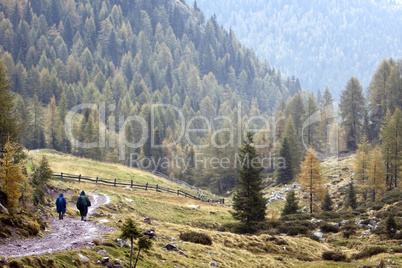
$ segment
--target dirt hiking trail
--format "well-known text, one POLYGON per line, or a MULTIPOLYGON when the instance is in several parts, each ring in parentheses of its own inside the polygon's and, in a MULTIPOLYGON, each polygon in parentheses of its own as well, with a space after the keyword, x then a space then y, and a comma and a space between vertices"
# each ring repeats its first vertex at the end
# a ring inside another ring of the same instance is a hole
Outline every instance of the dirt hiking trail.
POLYGON ((95 193, 91 193, 91 206, 88 210, 88 222, 81 221, 79 217, 75 218, 68 217, 68 211, 71 207, 67 209, 67 216, 65 216, 64 220, 58 220, 58 217, 49 219, 50 231, 47 236, 43 238, 23 239, 13 240, 9 241, 5 244, 0 244, 0 256, 11 257, 20 257, 32 255, 41 255, 43 254, 82 248, 91 245, 91 240, 101 238, 102 235, 113 231, 114 229, 108 226, 95 222, 91 221, 91 216, 95 211, 97 207, 108 204, 110 201, 109 196, 105 194, 95 193))

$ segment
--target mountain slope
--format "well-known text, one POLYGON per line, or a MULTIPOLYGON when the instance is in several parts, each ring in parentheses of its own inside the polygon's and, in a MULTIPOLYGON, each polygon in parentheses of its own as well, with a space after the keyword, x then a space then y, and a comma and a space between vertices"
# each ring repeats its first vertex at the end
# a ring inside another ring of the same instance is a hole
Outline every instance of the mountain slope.
MULTIPOLYGON (((188 138, 179 134, 186 129, 205 129, 211 122, 211 130, 220 130, 228 124, 234 125, 233 132, 237 135, 237 129, 244 126, 250 117, 261 115, 267 117, 276 110, 282 99, 286 99, 302 89, 296 78, 287 79, 265 61, 258 60, 256 54, 237 40, 233 31, 224 30, 213 17, 206 21, 201 9, 190 7, 183 1, 162 0, 140 1, 57 0, 53 1, 37 0, 0 0, 0 54, 11 78, 15 94, 16 112, 24 128, 21 135, 23 144, 27 149, 47 148, 103 161, 118 162, 139 167, 138 161, 131 161, 132 155, 146 159, 166 159, 172 156, 182 159, 184 163, 191 163, 189 156, 199 152, 208 157, 216 156, 215 151, 199 148, 206 144, 212 148, 211 134, 203 132, 190 134, 188 138), (168 148, 151 148, 151 135, 158 145, 175 143, 168 148), (66 117, 74 108, 76 117, 66 117), (222 116, 228 120, 213 120, 222 116), (93 148, 83 148, 82 142, 93 148), (159 105, 157 109, 152 109, 154 104, 159 105), (232 122, 245 121, 238 124, 232 122)), ((154 165, 147 167, 171 176, 196 183, 201 186, 215 187, 219 180, 226 179, 222 192, 232 187, 234 182, 234 167, 226 177, 213 171, 204 169, 203 174, 196 177, 194 169, 190 172, 183 167, 171 166, 163 168, 154 165)), ((223 134, 216 137, 219 144, 227 144, 223 134)), ((236 151, 237 144, 228 149, 231 153, 236 151)))
POLYGON ((303 87, 315 91, 319 89, 322 91, 327 85, 337 98, 350 77, 355 76, 361 81, 363 86, 367 87, 376 67, 384 58, 395 57, 400 57, 402 52, 401 41, 402 32, 401 5, 391 1, 296 1, 266 1, 262 0, 252 1, 243 0, 231 1, 226 0, 220 1, 198 0, 198 4, 208 16, 216 14, 218 22, 223 24, 226 29, 232 28, 241 42, 255 49, 258 56, 269 61, 272 65, 289 75, 293 74, 299 78, 303 87))

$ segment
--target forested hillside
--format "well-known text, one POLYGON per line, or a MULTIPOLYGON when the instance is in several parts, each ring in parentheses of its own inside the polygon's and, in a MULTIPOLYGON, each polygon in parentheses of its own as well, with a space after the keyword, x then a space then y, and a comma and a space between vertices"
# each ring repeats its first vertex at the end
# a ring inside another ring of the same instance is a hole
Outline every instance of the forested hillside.
POLYGON ((234 1, 228 0, 217 1, 203 0, 197 0, 198 5, 209 16, 215 13, 218 21, 223 24, 226 29, 233 29, 236 33, 239 40, 248 46, 254 48, 260 59, 267 59, 271 65, 289 75, 293 74, 299 78, 302 86, 316 92, 319 88, 322 92, 327 84, 338 101, 340 93, 350 76, 357 76, 365 89, 369 84, 372 73, 383 58, 401 56, 402 19, 401 14, 402 6, 400 2, 380 0, 372 1, 323 1, 313 0, 292 1, 238 0, 234 1))
MULTIPOLYGON (((134 120, 122 126, 119 118, 139 115, 148 125, 148 133, 154 133, 156 144, 169 143, 177 138, 184 127, 176 110, 180 110, 186 120, 195 116, 205 116, 209 120, 216 116, 224 115, 233 120, 259 114, 270 115, 280 101, 301 90, 298 80, 282 78, 281 73, 270 67, 268 63, 259 61, 254 52, 240 43, 233 32, 224 30, 213 17, 206 21, 200 8, 187 6, 183 1, 162 0, 142 1, 116 1, 84 0, 80 1, 10 0, 0 0, 0 51, 15 93, 16 109, 23 127, 21 135, 23 145, 29 149, 48 148, 105 161, 119 161, 130 165, 130 154, 135 153, 143 157, 179 156, 187 163, 190 155, 194 155, 195 145, 211 143, 210 133, 190 134, 194 146, 188 143, 185 138, 166 149, 151 149, 150 139, 140 148, 122 151, 118 146, 120 137, 132 143, 138 142, 145 131, 134 120), (88 103, 96 105, 97 109, 85 109, 77 111, 83 116, 73 117, 73 137, 78 141, 72 144, 64 131, 66 114, 75 106, 88 103), (107 142, 94 148, 79 148, 78 142, 96 142, 102 138, 99 130, 103 128, 107 142), (170 104, 178 109, 157 109, 151 128, 151 104, 170 104)), ((171 166, 163 170, 159 167, 149 166, 172 176, 188 179, 193 177, 191 172, 183 173, 183 166, 171 166)), ((190 128, 206 128, 206 120, 191 121, 190 128)), ((218 177, 208 172, 202 184, 207 185, 218 177)), ((226 120, 214 120, 212 127, 219 130, 226 120)), ((201 150, 207 155, 215 155, 214 150, 201 150)), ((198 174, 197 179, 202 180, 203 174, 198 174)), ((230 179, 233 185, 234 179, 231 174, 230 179)), ((236 150, 235 145, 229 150, 236 150)))

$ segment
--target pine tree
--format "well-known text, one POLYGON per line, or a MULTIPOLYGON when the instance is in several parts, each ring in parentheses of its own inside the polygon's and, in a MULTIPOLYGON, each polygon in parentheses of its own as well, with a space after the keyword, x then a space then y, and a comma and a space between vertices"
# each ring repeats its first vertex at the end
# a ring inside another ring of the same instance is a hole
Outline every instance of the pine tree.
POLYGON ((356 209, 358 205, 357 200, 356 193, 353 181, 352 180, 349 184, 349 189, 348 187, 347 193, 345 199, 345 207, 347 210, 350 206, 353 210, 356 209))
POLYGON ((130 263, 129 267, 131 268, 132 266, 132 259, 134 244, 134 240, 141 237, 141 233, 137 226, 135 224, 132 219, 129 218, 124 222, 122 227, 121 228, 121 233, 120 238, 125 240, 129 240, 130 242, 131 247, 130 251, 130 255, 129 260, 130 258, 130 263))
POLYGON ((329 192, 327 192, 321 205, 321 209, 324 211, 331 211, 333 210, 333 206, 332 208, 333 203, 331 198, 329 192))
POLYGON ((341 115, 343 120, 342 125, 346 133, 346 138, 347 148, 352 151, 356 150, 361 130, 363 116, 365 111, 364 107, 365 101, 362 91, 362 87, 360 83, 356 77, 352 77, 347 83, 345 90, 342 91, 341 96, 340 107, 341 115))
POLYGON ((0 151, 6 143, 8 138, 14 141, 19 140, 19 128, 18 124, 13 115, 14 106, 13 102, 13 98, 11 90, 11 84, 9 78, 7 77, 7 73, 6 68, 2 61, 0 61, 0 151))
POLYGON ((138 261, 141 250, 147 251, 151 248, 153 244, 151 240, 148 236, 144 236, 140 237, 137 244, 138 250, 136 260, 134 266, 134 268, 138 267, 137 266, 138 261))
POLYGON ((47 147, 50 148, 58 150, 61 148, 62 140, 61 142, 62 136, 61 131, 63 131, 63 129, 61 129, 61 124, 59 114, 54 96, 53 96, 50 101, 47 112, 46 121, 45 134, 47 147))
POLYGON ((298 203, 298 199, 297 199, 294 191, 290 191, 287 195, 286 198, 286 202, 281 214, 283 216, 291 214, 295 214, 297 213, 299 208, 298 203))
POLYGON ((256 223, 264 221, 266 213, 266 201, 263 196, 262 189, 263 191, 263 182, 261 176, 262 170, 255 147, 253 145, 253 136, 251 132, 247 132, 247 141, 243 141, 243 145, 240 151, 240 167, 238 170, 239 175, 236 179, 235 193, 233 199, 233 206, 234 212, 232 212, 234 218, 238 220, 243 224, 244 224, 247 231, 251 231, 256 223))
POLYGON ((290 159, 291 161, 291 165, 293 169, 293 174, 296 174, 300 172, 300 164, 302 160, 303 155, 303 151, 302 146, 300 142, 300 136, 297 134, 294 122, 292 116, 289 116, 286 122, 284 137, 288 138, 289 146, 291 153, 290 159))
POLYGON ((316 202, 322 200, 324 191, 323 184, 323 178, 320 170, 320 166, 319 159, 315 155, 314 149, 310 147, 304 160, 301 165, 301 172, 298 176, 303 192, 307 192, 309 194, 309 198, 310 214, 313 213, 313 207, 317 207, 316 202))
POLYGON ((386 184, 384 179, 385 177, 385 169, 383 161, 383 157, 381 152, 378 146, 377 147, 376 146, 372 152, 372 153, 369 170, 368 187, 372 192, 372 201, 375 202, 377 194, 379 194, 383 193, 386 189, 386 184))
POLYGON ((276 168, 275 173, 276 183, 279 184, 285 184, 289 183, 293 180, 294 176, 293 159, 292 160, 291 149, 287 137, 286 137, 282 139, 281 145, 279 153, 279 157, 283 159, 284 165, 276 168))
POLYGON ((389 238, 391 238, 396 234, 398 227, 398 226, 396 222, 393 214, 390 214, 387 218, 386 223, 386 227, 387 233, 389 238))

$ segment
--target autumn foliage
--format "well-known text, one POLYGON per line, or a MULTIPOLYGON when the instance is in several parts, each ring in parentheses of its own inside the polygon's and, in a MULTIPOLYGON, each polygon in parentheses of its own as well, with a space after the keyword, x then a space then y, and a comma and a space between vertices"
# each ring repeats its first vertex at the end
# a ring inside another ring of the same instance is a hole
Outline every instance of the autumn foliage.
POLYGON ((304 160, 301 165, 301 171, 298 176, 298 178, 302 188, 302 191, 309 194, 309 199, 310 213, 313 213, 314 208, 319 209, 317 202, 321 201, 325 195, 325 190, 323 186, 323 177, 320 170, 320 164, 319 160, 316 156, 313 148, 310 147, 306 155, 304 160))

